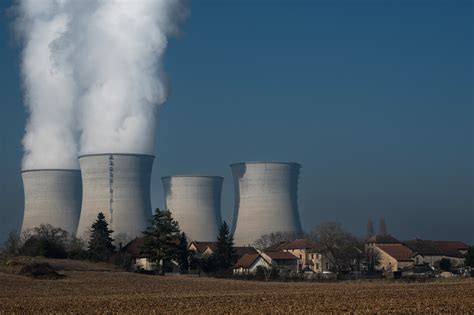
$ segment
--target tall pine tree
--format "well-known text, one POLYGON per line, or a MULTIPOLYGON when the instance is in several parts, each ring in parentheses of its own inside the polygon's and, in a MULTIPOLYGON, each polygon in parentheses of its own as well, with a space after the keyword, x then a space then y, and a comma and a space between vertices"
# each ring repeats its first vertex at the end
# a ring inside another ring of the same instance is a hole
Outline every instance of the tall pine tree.
POLYGON ((114 232, 108 228, 108 224, 103 213, 101 212, 97 215, 97 219, 92 225, 90 231, 90 238, 88 248, 89 259, 96 261, 106 261, 113 253, 116 247, 112 244, 113 240, 110 235, 114 232))
POLYGON ((179 244, 177 250, 177 258, 176 256, 180 269, 181 273, 187 273, 189 269, 189 262, 190 256, 188 248, 187 235, 183 232, 182 231, 180 238, 179 244))
POLYGON ((170 211, 161 211, 158 207, 150 222, 150 224, 144 232, 144 244, 142 248, 142 252, 143 256, 158 266, 161 264, 160 272, 163 276, 165 272, 164 265, 176 257, 177 249, 180 237, 180 230, 177 222, 172 217, 170 211))
POLYGON ((236 253, 234 247, 233 237, 230 233, 227 223, 223 221, 219 228, 219 232, 217 240, 216 249, 212 256, 212 260, 214 261, 217 271, 224 271, 228 269, 235 264, 236 260, 236 253))

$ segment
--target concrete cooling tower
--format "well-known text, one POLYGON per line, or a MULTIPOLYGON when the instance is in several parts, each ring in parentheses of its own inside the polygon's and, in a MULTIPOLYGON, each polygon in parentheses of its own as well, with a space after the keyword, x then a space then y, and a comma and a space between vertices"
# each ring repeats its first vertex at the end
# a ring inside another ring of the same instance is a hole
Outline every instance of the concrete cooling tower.
POLYGON ((262 235, 274 232, 301 232, 301 225, 299 217, 297 199, 297 192, 299 172, 301 165, 297 163, 283 162, 246 162, 231 165, 234 180, 235 194, 235 208, 233 225, 232 229, 236 245, 251 245, 262 235))
POLYGON ((79 156, 79 161, 82 175, 83 189, 82 209, 77 232, 77 237, 86 238, 91 226, 96 219, 99 212, 104 214, 115 236, 120 234, 129 239, 140 236, 147 226, 152 213, 150 195, 150 189, 151 175, 154 156, 149 155, 112 153, 110 154, 95 154, 79 156))
POLYGON ((171 211, 173 218, 178 221, 181 230, 185 232, 189 239, 200 241, 216 241, 219 226, 221 222, 221 194, 223 181, 223 177, 211 176, 170 176, 162 178, 165 196, 166 209, 171 211))
POLYGON ((22 176, 24 189, 25 203, 22 231, 37 227, 42 224, 47 224, 64 229, 73 235, 76 233, 81 206, 82 191, 81 174, 79 170, 43 169, 37 170, 26 170, 22 172, 22 176))

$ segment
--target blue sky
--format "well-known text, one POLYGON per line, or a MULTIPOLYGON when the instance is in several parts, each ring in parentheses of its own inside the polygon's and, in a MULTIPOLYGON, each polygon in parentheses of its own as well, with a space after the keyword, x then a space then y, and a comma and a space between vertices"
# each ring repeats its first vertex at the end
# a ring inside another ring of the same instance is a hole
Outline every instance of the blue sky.
MULTIPOLYGON (((289 160, 303 163, 298 196, 303 227, 307 230, 324 221, 338 221, 354 233, 363 236, 368 218, 378 221, 382 216, 386 219, 389 232, 402 239, 414 238, 457 239, 474 244, 474 185, 473 28, 473 1, 360 1, 196 0, 191 2, 191 14, 179 39, 172 40, 165 61, 172 94, 160 113, 152 187, 153 207, 164 205, 160 177, 175 174, 207 174, 224 176, 223 217, 230 222, 233 210, 233 191, 229 163, 250 160, 289 160)), ((23 208, 23 194, 20 173, 22 151, 21 143, 26 115, 23 107, 19 73, 19 48, 10 30, 11 20, 5 12, 12 1, 1 1, 0 58, 1 113, 0 138, 0 241, 11 230, 20 228, 23 208)))

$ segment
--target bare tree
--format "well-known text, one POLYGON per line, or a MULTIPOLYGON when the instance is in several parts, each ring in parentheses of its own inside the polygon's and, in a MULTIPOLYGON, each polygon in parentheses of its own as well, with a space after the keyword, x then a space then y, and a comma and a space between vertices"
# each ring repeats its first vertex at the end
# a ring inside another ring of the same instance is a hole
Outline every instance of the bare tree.
POLYGON ((360 243, 357 238, 344 229, 340 223, 328 222, 330 223, 323 223, 316 227, 311 234, 311 239, 312 239, 320 244, 322 251, 333 266, 336 271, 339 272, 350 268, 356 260, 360 260, 361 253, 359 249, 360 243))
POLYGON ((20 251, 22 245, 20 237, 15 231, 13 231, 8 234, 8 238, 7 239, 4 243, 2 247, 1 252, 2 254, 10 256, 14 256, 19 255, 20 251))
POLYGON ((283 242, 289 242, 297 239, 303 237, 303 233, 291 232, 273 232, 271 233, 262 235, 262 236, 253 243, 253 246, 258 249, 263 250, 270 247, 271 246, 276 245, 283 242))
POLYGON ((380 219, 379 228, 379 234, 382 235, 387 235, 387 231, 385 219, 383 218, 380 219))

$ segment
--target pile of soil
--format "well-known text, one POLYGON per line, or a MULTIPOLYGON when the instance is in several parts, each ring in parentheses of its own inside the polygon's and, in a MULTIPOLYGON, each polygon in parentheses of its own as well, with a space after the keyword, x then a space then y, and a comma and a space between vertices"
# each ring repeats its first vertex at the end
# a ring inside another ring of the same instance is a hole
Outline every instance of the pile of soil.
POLYGON ((53 280, 63 278, 64 276, 56 272, 49 264, 45 263, 38 263, 34 262, 29 264, 24 265, 18 270, 16 274, 31 277, 37 279, 51 279, 53 280))

